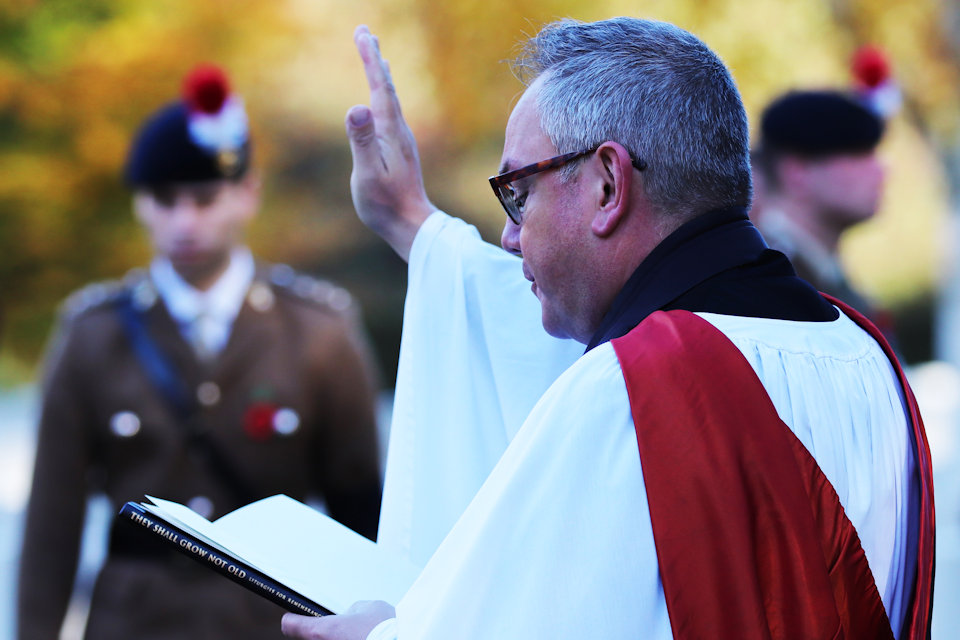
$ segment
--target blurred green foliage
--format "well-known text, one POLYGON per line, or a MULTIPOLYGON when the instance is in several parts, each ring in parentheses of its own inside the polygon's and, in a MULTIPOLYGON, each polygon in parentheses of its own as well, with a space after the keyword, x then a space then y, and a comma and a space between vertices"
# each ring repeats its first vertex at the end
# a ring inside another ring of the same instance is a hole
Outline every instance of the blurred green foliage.
POLYGON ((181 76, 198 61, 216 61, 228 69, 253 118, 257 160, 267 183, 266 206, 251 235, 251 245, 267 260, 284 261, 338 281, 356 293, 379 351, 387 385, 393 381, 405 283, 405 265, 354 218, 349 194, 350 157, 341 123, 347 107, 367 99, 365 82, 351 42, 354 26, 366 22, 380 37, 408 117, 420 141, 428 191, 438 205, 477 224, 488 239, 496 241, 501 215, 484 181, 497 167, 506 115, 522 89, 505 63, 519 40, 558 16, 592 20, 626 13, 670 20, 700 35, 730 63, 752 118, 774 94, 794 86, 849 85, 847 62, 855 46, 872 41, 889 51, 907 100, 885 143, 892 179, 885 209, 875 222, 858 229, 844 248, 856 279, 888 304, 906 309, 933 298, 939 258, 935 241, 947 213, 947 181, 937 155, 957 146, 958 53, 950 32, 952 4, 935 0, 919 0, 894 7, 884 0, 655 0, 639 3, 620 0, 468 0, 448 4, 422 0, 122 0, 0 0, 0 385, 31 376, 61 299, 88 281, 115 277, 150 258, 119 176, 129 138, 146 115, 178 94, 181 76))

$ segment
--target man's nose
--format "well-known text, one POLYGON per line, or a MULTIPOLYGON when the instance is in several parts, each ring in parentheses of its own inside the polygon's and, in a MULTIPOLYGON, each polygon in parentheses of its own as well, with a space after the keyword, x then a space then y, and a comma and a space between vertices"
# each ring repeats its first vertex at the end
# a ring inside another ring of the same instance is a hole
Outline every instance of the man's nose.
POLYGON ((517 256, 521 256, 520 243, 520 235, 521 227, 513 222, 509 216, 506 216, 505 224, 501 236, 501 245, 503 249, 512 254, 517 256))
POLYGON ((178 199, 174 205, 171 215, 177 228, 184 229, 189 229, 193 227, 199 218, 200 208, 192 198, 183 197, 178 199))

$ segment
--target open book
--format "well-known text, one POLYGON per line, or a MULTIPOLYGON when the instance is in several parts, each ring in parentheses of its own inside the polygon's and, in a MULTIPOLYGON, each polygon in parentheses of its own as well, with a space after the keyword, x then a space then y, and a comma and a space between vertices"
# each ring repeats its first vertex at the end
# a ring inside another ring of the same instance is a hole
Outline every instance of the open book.
POLYGON ((419 569, 404 558, 398 557, 311 507, 283 495, 276 495, 244 506, 211 522, 181 504, 148 496, 149 502, 127 502, 119 512, 119 517, 142 530, 145 535, 158 536, 172 547, 225 576, 293 612, 309 615, 341 613, 358 600, 382 600, 395 605, 419 574, 419 569))

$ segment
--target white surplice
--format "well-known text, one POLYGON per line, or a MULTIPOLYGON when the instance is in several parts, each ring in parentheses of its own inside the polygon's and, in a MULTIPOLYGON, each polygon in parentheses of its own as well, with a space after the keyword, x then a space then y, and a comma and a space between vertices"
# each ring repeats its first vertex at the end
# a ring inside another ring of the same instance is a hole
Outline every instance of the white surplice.
MULTIPOLYGON (((612 347, 606 343, 580 358, 550 386, 512 439, 487 479, 425 567, 423 573, 397 607, 397 619, 378 627, 369 637, 410 639, 671 638, 671 630, 661 585, 633 423, 623 377, 612 347)), ((918 490, 903 402, 890 364, 874 341, 845 316, 828 323, 807 323, 702 314, 740 349, 764 384, 780 416, 808 448, 835 489, 858 533, 895 631, 904 614, 912 572, 907 558, 915 551, 907 520, 918 490)), ((519 313, 523 291, 506 285, 521 274, 510 270, 466 226, 438 213, 417 255, 411 257, 407 313, 434 313, 453 326, 469 323, 480 308, 418 287, 438 278, 444 291, 466 285, 480 290, 488 277, 502 294, 495 302, 519 313), (458 261, 464 253, 481 256, 469 272, 461 272, 458 261)), ((513 338, 515 323, 492 325, 481 334, 487 343, 452 345, 432 343, 427 352, 405 353, 426 372, 440 366, 446 376, 462 375, 481 388, 493 386, 499 371, 484 370, 480 382, 470 352, 513 338)), ((432 444, 412 442, 402 452, 417 469, 417 481, 438 491, 462 482, 457 470, 427 458, 445 452, 432 444)), ((465 417, 456 425, 467 442, 482 438, 488 426, 465 417)), ((430 335, 412 336, 421 325, 405 323, 404 346, 430 343, 430 335)), ((409 392, 421 395, 428 416, 430 392, 413 384, 409 392)), ((485 398, 478 390, 471 401, 482 407, 485 398)), ((392 508, 385 491, 385 510, 392 508)))
POLYGON ((484 481, 534 405, 551 383, 583 353, 584 346, 574 341, 551 338, 542 328, 539 303, 522 275, 520 259, 482 240, 474 227, 438 211, 424 222, 411 248, 408 286, 385 478, 378 542, 424 566, 484 481))

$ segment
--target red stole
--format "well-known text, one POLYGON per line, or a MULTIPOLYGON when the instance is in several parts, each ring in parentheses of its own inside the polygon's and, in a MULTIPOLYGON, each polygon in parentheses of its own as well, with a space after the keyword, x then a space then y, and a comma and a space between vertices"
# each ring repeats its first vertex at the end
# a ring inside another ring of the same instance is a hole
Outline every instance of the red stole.
MULTIPOLYGON (((624 337, 611 341, 623 370, 634 420, 662 580, 674 638, 786 639, 893 638, 890 625, 858 537, 834 491, 807 450, 779 418, 763 386, 742 354, 720 331, 691 312, 655 312, 624 337)), ((931 515, 921 526, 918 584, 908 619, 909 638, 922 638, 929 627, 929 597, 932 581, 932 503, 925 483, 922 511, 931 515)), ((929 470, 929 454, 912 394, 904 383, 920 451, 921 483, 929 470)))

